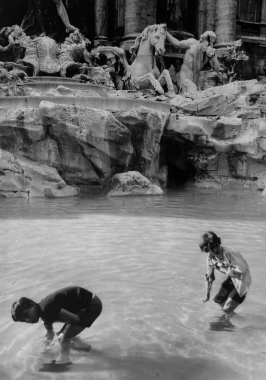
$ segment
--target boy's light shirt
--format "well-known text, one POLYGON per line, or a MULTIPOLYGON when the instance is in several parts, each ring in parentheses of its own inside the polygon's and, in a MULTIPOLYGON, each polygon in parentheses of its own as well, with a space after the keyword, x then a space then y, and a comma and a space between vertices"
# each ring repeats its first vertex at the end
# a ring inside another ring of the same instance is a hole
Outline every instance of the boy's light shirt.
POLYGON ((214 265, 219 271, 230 276, 235 287, 240 297, 244 295, 250 287, 251 283, 251 277, 249 268, 247 263, 241 254, 233 249, 222 246, 224 259, 222 260, 210 256, 210 253, 207 258, 207 273, 213 270, 214 265), (228 269, 221 268, 225 265, 231 265, 228 269))

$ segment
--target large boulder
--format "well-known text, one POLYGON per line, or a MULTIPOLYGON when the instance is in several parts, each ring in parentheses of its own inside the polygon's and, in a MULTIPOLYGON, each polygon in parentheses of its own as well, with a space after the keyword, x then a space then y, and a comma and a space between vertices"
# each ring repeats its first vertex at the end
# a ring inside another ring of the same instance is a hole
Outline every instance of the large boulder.
POLYGON ((130 172, 121 173, 114 175, 111 181, 111 189, 108 193, 108 197, 117 196, 125 196, 132 195, 136 196, 145 195, 161 195, 164 193, 162 189, 156 185, 155 185, 140 173, 136 171, 128 171, 130 172))

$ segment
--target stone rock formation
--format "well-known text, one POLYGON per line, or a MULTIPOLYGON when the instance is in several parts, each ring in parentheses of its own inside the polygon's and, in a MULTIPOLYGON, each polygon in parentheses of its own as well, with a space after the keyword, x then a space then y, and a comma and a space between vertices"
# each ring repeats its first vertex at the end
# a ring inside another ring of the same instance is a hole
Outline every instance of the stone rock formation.
POLYGON ((163 195, 163 191, 159 186, 155 185, 140 173, 136 171, 130 171, 123 173, 115 174, 111 181, 111 190, 106 194, 110 197, 117 196, 127 196, 132 195, 136 196, 145 195, 163 195))
POLYGON ((60 176, 55 168, 33 161, 25 157, 18 155, 19 154, 14 155, 4 150, 0 149, 0 195, 7 197, 48 197, 55 198, 53 197, 75 196, 79 194, 79 189, 68 185, 60 176))
POLYGON ((157 173, 159 169, 159 164, 160 142, 168 116, 166 113, 155 111, 144 107, 140 107, 126 112, 114 112, 116 119, 126 126, 131 133, 131 139, 135 152, 134 158, 131 162, 129 168, 138 171, 150 179, 157 181, 157 173))
POLYGON ((265 87, 256 80, 250 80, 248 81, 237 81, 221 86, 219 86, 196 92, 194 94, 186 93, 188 94, 178 95, 174 98, 170 100, 170 104, 176 107, 184 113, 188 115, 207 116, 220 116, 231 115, 238 112, 238 111, 242 113, 258 107, 256 105, 251 109, 250 96, 255 95, 260 95, 265 91, 265 87))
POLYGON ((171 114, 169 122, 164 132, 172 137, 179 136, 188 147, 187 154, 196 170, 195 179, 195 185, 199 187, 215 187, 219 188, 237 186, 264 190, 266 183, 266 169, 265 165, 266 153, 265 149, 266 143, 266 121, 264 117, 264 101, 265 87, 254 80, 242 82, 235 82, 196 93, 193 99, 176 97, 171 103, 175 102, 180 112, 176 114, 171 114))
POLYGON ((128 167, 131 157, 135 153, 131 143, 129 130, 114 117, 110 112, 93 109, 70 106, 59 105, 49 102, 40 102, 40 109, 41 114, 45 119, 45 124, 49 129, 49 134, 58 144, 64 176, 68 183, 74 183, 79 185, 94 184, 100 185, 108 178, 114 174, 117 169, 124 170, 128 167))
POLYGON ((0 160, 0 165, 7 170, 0 186, 2 194, 14 195, 23 193, 29 196, 57 196, 76 195, 80 192, 93 188, 100 190, 106 187, 111 177, 117 173, 137 169, 151 179, 157 180, 157 172, 159 164, 160 140, 168 118, 168 114, 143 107, 129 111, 117 111, 112 113, 98 109, 61 104, 57 104, 49 101, 41 101, 38 108, 0 109, 0 147, 2 154, 0 160), (7 168, 7 162, 16 162, 19 172, 7 168), (47 186, 51 180, 51 187, 47 186))

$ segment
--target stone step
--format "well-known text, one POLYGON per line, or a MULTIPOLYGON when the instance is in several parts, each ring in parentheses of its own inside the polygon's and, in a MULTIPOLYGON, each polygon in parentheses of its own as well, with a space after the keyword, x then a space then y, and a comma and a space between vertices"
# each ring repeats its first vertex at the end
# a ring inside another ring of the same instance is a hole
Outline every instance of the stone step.
POLYGON ((112 88, 95 84, 83 83, 76 81, 59 81, 47 80, 45 81, 40 81, 25 83, 17 83, 17 85, 29 88, 32 88, 39 91, 43 94, 44 94, 49 91, 55 89, 59 86, 63 86, 75 91, 92 91, 97 94, 100 95, 104 92, 113 90, 112 88))
POLYGON ((76 82, 80 83, 80 81, 78 79, 65 77, 47 76, 32 76, 34 77, 29 77, 29 79, 33 79, 36 82, 50 81, 57 82, 76 82))
POLYGON ((137 108, 141 106, 156 110, 162 112, 169 113, 170 111, 171 105, 169 104, 141 99, 112 98, 104 97, 68 97, 58 96, 22 97, 10 97, 0 97, 0 108, 9 109, 38 108, 41 101, 49 101, 58 104, 63 104, 98 109, 112 111, 128 111, 137 108))

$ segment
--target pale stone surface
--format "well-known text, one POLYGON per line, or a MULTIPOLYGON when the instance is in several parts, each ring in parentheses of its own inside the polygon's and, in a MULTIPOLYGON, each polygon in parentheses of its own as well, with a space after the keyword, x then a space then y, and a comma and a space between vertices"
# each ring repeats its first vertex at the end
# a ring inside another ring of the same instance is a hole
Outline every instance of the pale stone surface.
POLYGON ((131 140, 136 153, 137 160, 131 163, 130 168, 137 170, 150 179, 155 179, 157 175, 158 169, 161 136, 164 130, 168 117, 166 113, 154 111, 144 107, 140 107, 137 109, 124 112, 115 112, 114 114, 118 121, 119 121, 131 131, 131 140))
POLYGON ((79 184, 92 184, 96 183, 101 184, 111 175, 115 174, 116 168, 126 169, 134 152, 131 142, 129 130, 121 123, 109 112, 100 110, 56 104, 44 101, 40 103, 41 114, 45 117, 51 136, 58 142, 60 151, 61 162, 64 169, 64 175, 66 180, 79 184))
POLYGON ((57 142, 47 135, 47 129, 43 122, 43 119, 39 109, 26 108, 19 110, 13 110, 1 109, 0 114, 0 148, 7 150, 12 153, 27 157, 34 161, 54 167, 61 170, 61 162, 57 142))
MULTIPOLYGON (((185 171, 191 171, 191 176, 195 176, 195 185, 203 187, 231 187, 236 185, 263 190, 266 186, 266 120, 263 116, 265 104, 265 88, 255 80, 243 82, 234 82, 224 86, 212 88, 193 94, 178 95, 173 99, 162 99, 161 103, 149 102, 158 105, 157 110, 144 107, 134 108, 129 111, 108 111, 71 105, 78 94, 72 89, 62 85, 59 90, 68 103, 59 104, 43 101, 33 109, 26 106, 30 102, 26 100, 25 107, 16 110, 10 97, 10 108, 0 108, 0 148, 3 152, 0 158, 1 190, 7 196, 51 196, 74 195, 67 187, 85 189, 94 186, 105 187, 112 176, 120 172, 137 171, 144 175, 155 184, 166 185, 169 172, 169 165, 173 165, 178 169, 177 177, 185 171), (161 105, 172 104, 174 113, 166 113, 159 111, 161 105), (53 186, 53 182, 65 184, 66 191, 53 186), (168 142, 175 142, 174 149, 169 150, 168 142), (46 182, 42 179, 44 175, 45 169, 49 174, 46 182), (18 158, 24 162, 24 166, 18 165, 18 158), (36 168, 24 169, 34 163, 36 168), (13 158, 4 158, 5 154, 10 154, 13 158), (26 178, 24 174, 27 170, 31 174, 26 178), (59 178, 54 182, 54 172, 59 178), (168 158, 163 153, 168 149, 168 158)), ((126 92, 127 97, 131 97, 132 105, 141 103, 140 96, 136 101, 134 92, 126 92)), ((142 90, 141 97, 147 93, 142 90)), ((122 102, 126 99, 116 99, 122 102)))
POLYGON ((11 136, 9 131, 5 132, 5 128, 13 129, 15 134, 18 130, 23 130, 25 134, 29 139, 37 141, 42 139, 46 133, 46 127, 43 125, 42 118, 38 109, 29 108, 19 109, 12 109, 12 102, 10 109, 1 108, 0 113, 0 134, 1 138, 4 138, 7 132, 7 136, 11 136))
POLYGON ((136 171, 131 171, 117 174, 112 178, 111 183, 111 189, 108 193, 108 197, 115 196, 125 196, 132 195, 136 196, 145 195, 163 195, 163 191, 159 186, 155 185, 140 173, 136 171))
POLYGON ((183 94, 185 96, 178 95, 169 101, 170 104, 178 109, 182 110, 186 113, 191 115, 206 116, 220 116, 231 115, 235 112, 243 112, 247 107, 250 111, 250 106, 249 102, 250 96, 262 94, 265 90, 265 87, 256 80, 249 80, 247 81, 238 81, 227 84, 223 86, 219 86, 196 92, 192 94, 187 93, 183 94))
MULTIPOLYGON (((115 173, 128 170, 135 167, 156 181, 159 164, 160 141, 167 118, 167 114, 143 107, 127 112, 117 112, 113 114, 108 111, 42 101, 38 108, 28 108, 17 110, 0 109, 0 148, 7 151, 24 162, 23 171, 28 164, 33 163, 42 171, 47 170, 51 174, 54 170, 61 180, 66 184, 84 189, 88 186, 105 186, 109 180, 115 173)), ((19 177, 5 173, 5 178, 2 184, 6 194, 10 189, 10 194, 21 194, 29 191, 29 185, 23 186, 21 172, 19 177)), ((30 188, 30 196, 45 195, 42 184, 37 181, 37 185, 30 188)), ((52 186, 52 193, 56 196, 55 190, 52 186)), ((65 191, 65 195, 73 193, 65 191)), ((1 159, 0 167, 4 163, 1 159)))
POLYGON ((69 88, 65 86, 59 85, 56 89, 52 89, 45 93, 45 96, 58 96, 77 97, 97 97, 99 96, 96 92, 87 90, 81 91, 76 91, 69 88))
POLYGON ((54 197, 75 196, 79 194, 78 189, 67 185, 65 181, 61 178, 56 169, 30 160, 17 154, 15 155, 0 149, 0 194, 3 196, 46 197, 54 197))

